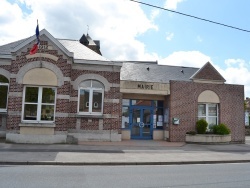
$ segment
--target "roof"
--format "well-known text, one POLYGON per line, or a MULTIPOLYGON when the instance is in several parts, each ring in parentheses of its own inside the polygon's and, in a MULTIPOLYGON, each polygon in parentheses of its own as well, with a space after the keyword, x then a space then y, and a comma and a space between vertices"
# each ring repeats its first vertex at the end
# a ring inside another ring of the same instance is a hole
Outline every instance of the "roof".
POLYGON ((0 46, 0 54, 6 54, 10 55, 12 50, 13 49, 28 39, 30 38, 26 38, 24 39, 23 39, 13 42, 0 46))
POLYGON ((98 54, 92 50, 88 48, 82 44, 77 40, 62 39, 58 39, 59 42, 69 51, 74 53, 74 59, 82 59, 89 60, 106 61, 111 61, 106 58, 98 54))
POLYGON ((123 63, 123 65, 121 69, 120 79, 122 80, 131 81, 154 82, 163 83, 169 83, 170 80, 191 81, 190 78, 193 75, 199 70, 199 68, 185 67, 179 66, 175 66, 161 65, 149 63, 123 63))
MULTIPOLYGON (((106 61, 111 61, 106 58, 93 51, 82 44, 77 40, 63 39, 57 39, 52 36, 46 29, 42 29, 44 30, 40 31, 40 36, 45 35, 56 45, 58 45, 60 49, 66 53, 68 55, 73 54, 74 59, 81 60, 87 60, 106 61)), ((32 41, 36 39, 35 35, 32 36, 18 41, 17 41, 0 46, 0 55, 11 55, 11 52, 13 52, 27 45, 32 41)))
POLYGON ((191 79, 196 80, 207 80, 220 81, 224 82, 226 81, 218 71, 214 68, 210 62, 207 62, 204 66, 191 77, 191 79))

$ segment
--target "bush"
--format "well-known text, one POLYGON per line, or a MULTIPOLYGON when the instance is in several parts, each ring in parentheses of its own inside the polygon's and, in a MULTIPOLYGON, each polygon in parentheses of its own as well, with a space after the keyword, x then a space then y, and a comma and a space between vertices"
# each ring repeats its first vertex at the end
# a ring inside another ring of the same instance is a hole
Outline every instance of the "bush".
POLYGON ((197 121, 196 124, 197 133, 200 134, 205 134, 207 129, 208 123, 205 121, 207 120, 201 119, 197 121))
POLYGON ((196 131, 190 131, 186 132, 186 134, 195 135, 196 135, 196 131))
POLYGON ((226 125, 221 123, 222 124, 216 125, 212 127, 214 135, 215 134, 222 135, 226 135, 230 134, 231 131, 230 130, 226 125))

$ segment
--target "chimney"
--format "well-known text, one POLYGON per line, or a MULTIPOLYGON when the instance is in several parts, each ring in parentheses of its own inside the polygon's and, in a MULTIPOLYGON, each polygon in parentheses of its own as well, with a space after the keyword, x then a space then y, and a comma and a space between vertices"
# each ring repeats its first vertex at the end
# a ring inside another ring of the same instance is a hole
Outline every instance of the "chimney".
POLYGON ((86 36, 83 34, 79 41, 80 41, 80 43, 88 47, 89 41, 88 41, 86 36))
POLYGON ((89 35, 88 33, 86 36, 83 34, 79 41, 80 41, 80 43, 84 45, 93 51, 99 54, 100 55, 102 55, 100 49, 100 41, 98 40, 92 40, 92 39, 89 35))

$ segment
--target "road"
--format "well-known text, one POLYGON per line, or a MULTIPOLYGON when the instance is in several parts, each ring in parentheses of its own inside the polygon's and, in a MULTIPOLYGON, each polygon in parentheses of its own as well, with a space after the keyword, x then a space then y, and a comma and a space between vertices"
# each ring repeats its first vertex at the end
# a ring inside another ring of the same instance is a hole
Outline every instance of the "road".
POLYGON ((239 187, 250 188, 250 163, 245 163, 243 164, 220 164, 198 165, 180 165, 158 166, 0 166, 0 187, 25 188, 56 187, 65 188, 63 187, 104 188, 169 188, 218 188, 239 187))

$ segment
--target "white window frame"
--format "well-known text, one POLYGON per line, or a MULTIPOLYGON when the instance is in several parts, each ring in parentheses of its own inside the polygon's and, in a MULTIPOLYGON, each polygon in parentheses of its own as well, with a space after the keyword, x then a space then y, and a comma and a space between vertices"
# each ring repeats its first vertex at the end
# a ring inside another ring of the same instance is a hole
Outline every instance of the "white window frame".
POLYGON ((56 108, 57 88, 49 86, 40 86, 26 85, 28 86, 24 86, 23 94, 22 109, 22 122, 29 123, 54 123, 55 121, 55 112, 56 108), (54 106, 54 119, 53 121, 41 120, 41 113, 42 105, 53 105, 50 103, 42 103, 42 94, 43 88, 51 88, 55 89, 55 98, 53 106, 54 106), (37 106, 37 115, 36 113, 37 120, 26 120, 25 121, 24 116, 25 111, 24 113, 25 104, 36 104, 37 106), (25 98, 26 88, 29 87, 34 87, 38 88, 38 102, 36 103, 29 102, 25 102, 25 98))
MULTIPOLYGON (((104 86, 103 84, 103 88, 96 88, 92 87, 92 81, 96 81, 101 83, 100 81, 96 80, 90 80, 91 82, 91 87, 78 87, 78 98, 77 113, 80 115, 102 115, 103 113, 104 97, 104 86), (80 103, 80 91, 82 90, 88 90, 89 92, 89 97, 88 108, 88 112, 81 112, 79 111, 80 103), (100 92, 102 95, 102 105, 101 112, 93 112, 93 108, 94 110, 95 106, 93 106, 93 94, 95 91, 100 92)), ((87 81, 86 79, 85 81, 87 81)))
MULTIPOLYGON (((216 121, 217 126, 219 122, 219 105, 216 103, 198 103, 198 105, 205 105, 206 107, 206 115, 204 116, 199 116, 199 108, 198 111, 198 119, 203 118, 208 122, 208 125, 209 123, 208 119, 211 117, 215 117, 217 118, 216 121), (209 108, 208 108, 210 104, 216 105, 217 113, 216 111, 216 116, 209 116, 209 110, 208 112, 209 108)), ((209 129, 209 125, 208 126, 208 131, 209 129)))
POLYGON ((7 112, 8 102, 9 86, 9 83, 6 83, 0 82, 0 86, 7 86, 8 87, 7 91, 7 95, 6 106, 5 108, 0 108, 0 112, 7 112))

